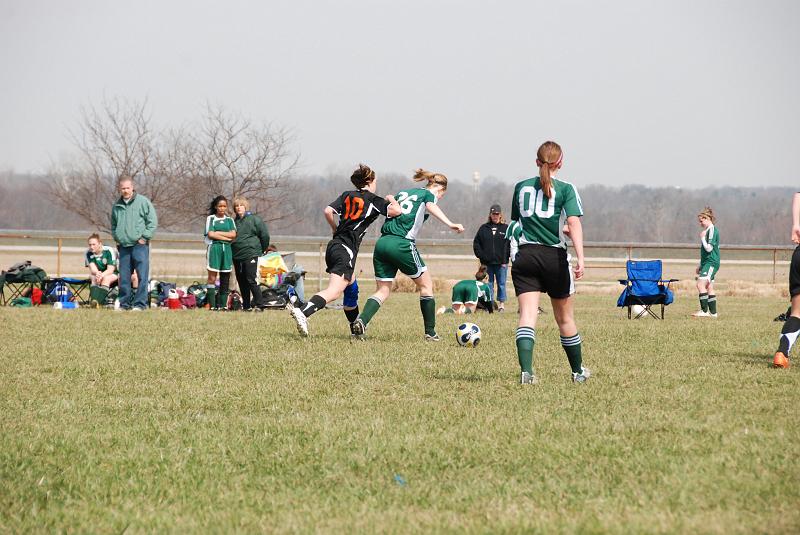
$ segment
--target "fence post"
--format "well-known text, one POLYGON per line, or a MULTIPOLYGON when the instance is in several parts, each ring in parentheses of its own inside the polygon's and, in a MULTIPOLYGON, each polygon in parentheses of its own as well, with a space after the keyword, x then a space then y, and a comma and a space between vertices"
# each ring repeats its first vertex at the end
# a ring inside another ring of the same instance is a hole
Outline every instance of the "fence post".
POLYGON ((630 246, 628 247, 627 248, 627 260, 631 260, 632 258, 632 247, 630 246))
POLYGON ((61 267, 62 245, 62 238, 59 237, 57 240, 57 277, 60 278, 61 276, 61 267))
POLYGON ((776 276, 777 256, 777 249, 773 249, 773 272, 772 283, 775 284, 776 282, 776 276))

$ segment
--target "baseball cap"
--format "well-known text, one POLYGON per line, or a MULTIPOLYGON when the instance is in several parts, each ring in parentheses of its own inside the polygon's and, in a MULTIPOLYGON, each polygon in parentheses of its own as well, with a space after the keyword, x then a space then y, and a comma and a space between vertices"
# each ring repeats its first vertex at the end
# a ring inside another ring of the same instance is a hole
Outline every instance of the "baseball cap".
POLYGON ((501 207, 499 204, 495 204, 490 207, 490 214, 493 213, 500 213, 502 212, 501 207))

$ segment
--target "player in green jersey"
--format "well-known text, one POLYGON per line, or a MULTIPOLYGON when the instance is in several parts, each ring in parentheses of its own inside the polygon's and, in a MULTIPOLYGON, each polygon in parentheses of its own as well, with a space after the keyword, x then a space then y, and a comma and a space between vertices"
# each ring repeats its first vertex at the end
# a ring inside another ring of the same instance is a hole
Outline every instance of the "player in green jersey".
POLYGON ((511 224, 508 231, 513 242, 518 241, 518 251, 513 256, 512 280, 519 303, 520 313, 516 337, 517 352, 521 370, 520 381, 523 385, 537 383, 533 370, 533 352, 535 341, 535 330, 541 293, 548 292, 561 337, 561 343, 570 363, 573 382, 583 383, 591 376, 590 371, 582 365, 582 342, 574 318, 573 308, 574 280, 567 253, 564 220, 576 254, 574 279, 582 278, 584 270, 583 235, 580 217, 584 214, 580 198, 573 184, 554 178, 563 163, 563 151, 557 143, 549 141, 541 145, 537 153, 539 176, 521 181, 515 187, 512 203, 511 224))
MULTIPOLYGON (((117 266, 117 255, 115 250, 109 246, 104 246, 98 234, 94 233, 88 237, 88 249, 85 254, 85 266, 89 268, 91 284, 90 289, 90 300, 91 306, 96 307, 100 306, 104 304, 108 295, 110 288, 118 279, 117 266)), ((139 285, 134 282, 135 287, 139 285)))
POLYGON ((706 207, 698 215, 698 222, 702 229, 700 233, 701 246, 700 251, 700 265, 695 269, 698 276, 697 283, 701 310, 691 315, 697 317, 717 317, 716 295, 714 293, 713 283, 720 266, 719 234, 714 224, 716 219, 711 207, 706 207))
POLYGON ((226 310, 230 279, 233 263, 233 259, 231 243, 236 237, 236 228, 234 220, 227 213, 228 206, 227 199, 221 195, 214 198, 209 209, 209 215, 206 220, 204 236, 207 247, 207 284, 206 303, 211 310, 226 310), (218 276, 220 282, 218 293, 215 284, 218 276))
POLYGON ((378 290, 366 301, 364 309, 351 326, 351 333, 357 338, 362 338, 370 321, 391 293, 393 282, 398 270, 410 277, 415 283, 420 293, 420 306, 423 318, 425 341, 439 341, 440 339, 435 330, 436 312, 432 280, 431 276, 417 250, 415 240, 422 226, 430 214, 458 233, 462 233, 464 229, 463 225, 451 222, 437 204, 445 194, 447 187, 447 176, 418 169, 412 179, 416 182, 427 181, 425 188, 410 188, 401 191, 395 196, 402 210, 400 215, 387 219, 381 230, 382 235, 376 243, 373 255, 373 263, 378 290))
POLYGON ((450 308, 444 307, 437 310, 437 314, 447 313, 464 314, 470 314, 475 312, 479 308, 485 310, 490 313, 494 313, 494 301, 492 298, 492 288, 484 282, 487 277, 487 266, 481 265, 474 278, 457 282, 452 289, 451 300, 452 305, 450 308))
POLYGON ((777 368, 789 368, 790 364, 789 358, 791 349, 800 335, 800 191, 793 195, 792 206, 792 220, 791 239, 794 244, 799 245, 795 249, 791 258, 789 274, 789 291, 791 299, 791 307, 787 318, 783 325, 778 348, 773 359, 773 366, 777 368))

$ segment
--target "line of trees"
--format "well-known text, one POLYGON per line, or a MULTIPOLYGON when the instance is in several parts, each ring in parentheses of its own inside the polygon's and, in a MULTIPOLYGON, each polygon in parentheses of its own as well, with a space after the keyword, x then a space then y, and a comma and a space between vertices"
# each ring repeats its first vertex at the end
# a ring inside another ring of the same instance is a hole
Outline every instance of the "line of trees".
MULTIPOLYGON (((150 118, 147 104, 115 99, 82 110, 81 120, 71 133, 75 148, 73 158, 54 165, 46 176, 17 175, 10 171, 0 173, 0 228, 98 230, 108 231, 110 207, 118 197, 116 183, 122 175, 134 177, 138 191, 148 196, 157 208, 161 231, 199 232, 211 198, 222 193, 230 199, 242 195, 249 199, 253 210, 265 218, 274 233, 323 236, 330 233, 321 210, 350 185, 348 172, 333 173, 327 177, 298 175, 299 156, 289 130, 269 124, 259 124, 219 107, 207 106, 198 121, 177 127, 156 128, 150 118)), ((585 237, 589 241, 684 243, 697 241, 696 214, 707 204, 716 211, 723 244, 787 244, 792 187, 686 189, 633 185, 621 187, 583 186, 575 179, 583 200, 585 237)), ((484 180, 476 191, 473 185, 451 180, 442 205, 451 219, 466 226, 466 236, 472 236, 488 216, 488 207, 498 202, 509 217, 514 183, 490 177, 484 180)), ((391 194, 414 185, 407 175, 379 174, 378 192, 391 194)), ((435 221, 424 227, 421 237, 455 237, 435 221)), ((378 224, 369 230, 373 236, 379 232, 378 224)), ((363 162, 380 169, 379 162, 363 162)))

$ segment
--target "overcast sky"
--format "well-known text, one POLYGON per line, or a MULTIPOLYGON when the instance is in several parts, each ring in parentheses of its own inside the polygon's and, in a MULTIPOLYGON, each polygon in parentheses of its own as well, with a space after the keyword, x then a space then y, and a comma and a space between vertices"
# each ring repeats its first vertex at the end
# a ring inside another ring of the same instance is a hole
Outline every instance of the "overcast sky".
POLYGON ((451 179, 470 180, 474 171, 512 181, 535 173, 535 148, 548 138, 560 142, 566 153, 561 177, 579 184, 708 186, 737 185, 795 185, 800 183, 800 4, 795 0, 537 1, 416 0, 260 1, 82 1, 0 0, 0 170, 39 171, 72 151, 67 129, 75 127, 82 107, 113 97, 147 101, 157 126, 180 125, 199 118, 207 103, 221 105, 257 121, 272 121, 293 130, 306 174, 345 170, 362 160, 382 172, 408 173, 420 166, 447 174, 451 179))

